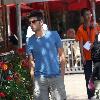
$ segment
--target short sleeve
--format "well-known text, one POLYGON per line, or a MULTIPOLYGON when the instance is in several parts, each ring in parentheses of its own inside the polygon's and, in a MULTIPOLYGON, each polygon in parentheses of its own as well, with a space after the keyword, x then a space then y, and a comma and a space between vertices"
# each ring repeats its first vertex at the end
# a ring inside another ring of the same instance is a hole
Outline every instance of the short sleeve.
POLYGON ((62 48, 63 46, 62 47, 62 42, 60 37, 57 31, 55 33, 55 43, 57 48, 62 48))
POLYGON ((28 55, 32 54, 33 46, 32 47, 31 39, 30 38, 26 38, 26 52, 28 55))

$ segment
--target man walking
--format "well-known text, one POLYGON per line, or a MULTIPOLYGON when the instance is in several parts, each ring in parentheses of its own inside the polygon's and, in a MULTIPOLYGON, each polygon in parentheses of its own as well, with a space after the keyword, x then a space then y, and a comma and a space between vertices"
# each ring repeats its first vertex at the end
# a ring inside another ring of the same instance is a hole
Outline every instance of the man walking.
POLYGON ((34 77, 34 100, 49 100, 49 93, 51 94, 51 98, 54 100, 66 100, 66 95, 64 83, 65 65, 65 60, 64 49, 63 51, 61 40, 57 32, 55 31, 43 30, 43 16, 41 12, 39 11, 33 11, 29 16, 29 23, 32 30, 32 31, 36 32, 29 38, 28 37, 27 44, 27 52, 29 57, 30 69, 30 73, 33 80, 34 77), (60 65, 59 63, 60 60, 60 65), (59 60, 58 58, 59 56, 59 60))
POLYGON ((88 84, 90 77, 92 73, 92 63, 91 54, 91 50, 93 43, 95 39, 95 35, 96 33, 95 28, 94 28, 92 23, 91 22, 91 13, 89 9, 85 8, 83 10, 82 8, 81 14, 84 20, 84 22, 78 29, 76 36, 76 40, 78 40, 80 45, 81 54, 83 63, 85 76, 86 82, 87 91, 88 99, 92 99, 93 95, 94 97, 94 92, 92 91, 88 88, 88 84))

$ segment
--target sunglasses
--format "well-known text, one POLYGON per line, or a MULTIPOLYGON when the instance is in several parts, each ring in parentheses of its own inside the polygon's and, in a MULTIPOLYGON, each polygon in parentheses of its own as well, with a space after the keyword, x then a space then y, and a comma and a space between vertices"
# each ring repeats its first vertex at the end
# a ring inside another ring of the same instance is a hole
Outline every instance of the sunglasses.
POLYGON ((29 21, 29 24, 33 23, 31 24, 33 24, 37 22, 37 21, 41 21, 39 20, 32 20, 34 21, 29 21))

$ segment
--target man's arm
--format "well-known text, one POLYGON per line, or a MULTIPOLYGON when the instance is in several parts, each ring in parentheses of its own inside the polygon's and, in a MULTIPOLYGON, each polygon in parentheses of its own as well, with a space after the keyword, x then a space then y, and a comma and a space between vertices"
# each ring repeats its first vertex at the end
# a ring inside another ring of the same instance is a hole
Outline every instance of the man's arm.
POLYGON ((79 45, 81 54, 82 63, 85 64, 86 63, 83 53, 83 41, 81 41, 83 40, 79 41, 79 45))
POLYGON ((30 74, 33 81, 34 77, 34 69, 35 65, 34 60, 32 55, 30 55, 28 56, 29 62, 30 74))
POLYGON ((58 48, 58 52, 60 61, 61 69, 61 74, 64 79, 65 70, 66 58, 65 59, 64 49, 62 48, 58 48))

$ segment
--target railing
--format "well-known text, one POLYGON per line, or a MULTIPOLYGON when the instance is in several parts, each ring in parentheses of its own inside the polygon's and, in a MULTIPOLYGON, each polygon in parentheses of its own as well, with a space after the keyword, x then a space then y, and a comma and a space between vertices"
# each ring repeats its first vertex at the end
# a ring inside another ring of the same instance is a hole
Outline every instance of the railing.
POLYGON ((84 71, 83 72, 83 67, 81 59, 80 48, 79 47, 79 43, 74 40, 76 39, 62 39, 62 43, 63 43, 64 50, 66 57, 66 63, 67 61, 65 71, 66 75, 68 73, 83 73, 84 71))
MULTIPOLYGON (((74 40, 76 39, 62 39, 62 43, 63 43, 64 50, 66 57, 66 63, 67 61, 65 71, 66 74, 71 73, 83 73, 84 71, 83 70, 83 66, 81 60, 81 56, 80 52, 79 43, 74 40)), ((1 61, 4 60, 6 61, 5 56, 9 55, 11 52, 13 54, 15 52, 12 51, 10 52, 8 52, 0 54, 0 59, 1 61)))

